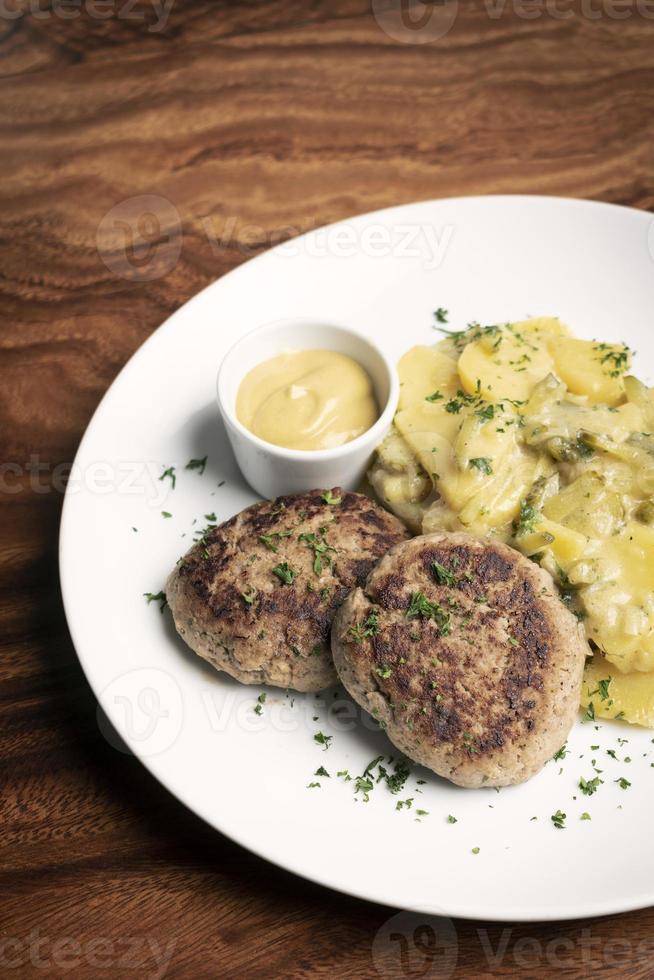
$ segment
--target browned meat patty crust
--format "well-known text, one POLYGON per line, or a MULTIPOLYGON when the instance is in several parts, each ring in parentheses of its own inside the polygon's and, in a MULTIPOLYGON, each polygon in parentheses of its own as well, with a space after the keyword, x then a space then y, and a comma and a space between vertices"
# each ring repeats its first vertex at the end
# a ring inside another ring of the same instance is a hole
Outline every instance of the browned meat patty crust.
POLYGON ((180 562, 167 580, 166 593, 178 632, 196 653, 243 683, 263 683, 304 691, 316 691, 337 682, 328 639, 335 612, 352 588, 363 583, 379 558, 408 535, 402 523, 362 494, 346 492, 337 487, 329 491, 317 490, 257 503, 221 525, 207 531, 180 562))
POLYGON ((364 588, 354 590, 337 613, 332 630, 332 651, 339 676, 352 697, 383 724, 391 741, 407 756, 463 787, 518 784, 536 773, 565 741, 577 713, 585 656, 589 652, 581 625, 558 598, 551 576, 522 555, 500 542, 479 539, 463 533, 437 533, 414 538, 395 547, 372 571, 364 588))

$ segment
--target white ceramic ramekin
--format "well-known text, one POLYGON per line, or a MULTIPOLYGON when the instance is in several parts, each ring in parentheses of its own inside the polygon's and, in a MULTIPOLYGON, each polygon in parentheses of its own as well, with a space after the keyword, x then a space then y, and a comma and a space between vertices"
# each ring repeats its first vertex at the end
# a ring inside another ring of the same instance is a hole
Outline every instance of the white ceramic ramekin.
POLYGON ((364 475, 372 452, 388 431, 396 409, 399 395, 399 383, 395 366, 383 352, 367 338, 347 327, 305 318, 276 321, 262 326, 243 336, 226 354, 219 371, 217 381, 218 404, 236 460, 247 482, 263 497, 272 498, 282 494, 301 492, 308 489, 341 486, 346 489, 356 489, 364 475), (243 426, 236 417, 236 397, 241 380, 257 364, 286 350, 330 349, 351 357, 365 369, 371 378, 381 415, 371 428, 351 442, 332 449, 309 451, 282 448, 260 439, 243 426))

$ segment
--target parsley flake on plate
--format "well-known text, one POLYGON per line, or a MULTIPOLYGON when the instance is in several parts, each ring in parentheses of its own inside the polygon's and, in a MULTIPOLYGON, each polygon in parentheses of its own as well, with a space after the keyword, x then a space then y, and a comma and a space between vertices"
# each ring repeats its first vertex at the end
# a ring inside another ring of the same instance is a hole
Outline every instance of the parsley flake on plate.
POLYGON ((148 605, 152 602, 160 602, 160 611, 162 613, 167 604, 167 600, 166 593, 160 590, 159 592, 155 594, 150 592, 143 593, 148 605))
POLYGON ((198 471, 201 476, 205 470, 208 458, 208 455, 206 455, 200 459, 192 459, 186 464, 185 469, 198 471))
POLYGON ((171 466, 164 469, 162 473, 158 479, 162 481, 167 478, 170 479, 173 491, 175 489, 176 483, 175 466, 171 466))
POLYGON ((333 736, 325 735, 320 731, 314 734, 313 738, 316 743, 323 746, 324 751, 328 749, 332 740, 333 740, 333 736))

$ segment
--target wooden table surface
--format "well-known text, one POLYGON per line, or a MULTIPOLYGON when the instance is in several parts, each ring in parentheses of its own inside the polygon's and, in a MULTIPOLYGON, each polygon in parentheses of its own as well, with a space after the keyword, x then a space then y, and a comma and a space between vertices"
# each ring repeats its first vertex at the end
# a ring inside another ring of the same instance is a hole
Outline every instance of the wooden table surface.
POLYGON ((1 752, 3 769, 0 970, 2 976, 338 977, 562 976, 653 977, 652 910, 586 922, 517 926, 456 921, 444 951, 428 932, 413 939, 419 916, 392 927, 405 939, 381 944, 378 933, 395 912, 330 892, 271 867, 209 829, 158 785, 135 759, 114 750, 98 731, 95 702, 76 660, 60 601, 56 558, 63 475, 100 396, 132 353, 169 314, 210 281, 293 232, 368 210, 424 198, 503 192, 530 192, 594 198, 654 209, 654 2, 613 0, 473 1, 399 15, 386 0, 286 0, 223 2, 138 0, 17 1, 0 3, 0 303, 1 311, 0 532, 1 752))

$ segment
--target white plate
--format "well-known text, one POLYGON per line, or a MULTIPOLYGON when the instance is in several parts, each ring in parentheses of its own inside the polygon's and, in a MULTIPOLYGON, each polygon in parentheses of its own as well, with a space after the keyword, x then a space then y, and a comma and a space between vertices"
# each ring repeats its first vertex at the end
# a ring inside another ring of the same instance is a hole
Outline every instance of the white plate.
POLYGON ((143 592, 156 592, 209 511, 224 520, 254 500, 231 458, 215 405, 215 376, 224 352, 242 332, 270 319, 308 315, 359 326, 396 356, 412 344, 436 341, 431 311, 447 307, 451 328, 476 318, 486 323, 548 314, 561 316, 581 337, 624 340, 638 349, 637 373, 651 383, 654 239, 648 214, 604 204, 547 198, 491 197, 426 202, 383 211, 311 233, 247 263, 209 287, 171 317, 138 351, 104 397, 80 446, 65 503, 61 533, 61 578, 68 623, 83 669, 111 721, 129 747, 171 792, 214 827, 259 855, 309 879, 364 898, 422 912, 487 919, 534 920, 592 916, 649 905, 654 897, 651 804, 654 775, 651 733, 624 725, 577 724, 570 739, 570 754, 523 786, 496 791, 458 789, 421 770, 413 774, 400 798, 414 797, 413 809, 396 810, 397 799, 380 783, 365 804, 336 772, 345 768, 356 777, 374 755, 393 752, 384 735, 358 721, 352 730, 328 705, 350 703, 341 692, 324 698, 296 695, 293 708, 284 692, 269 689, 261 717, 252 710, 260 689, 240 686, 195 658, 175 635, 170 617, 144 601, 143 592), (592 777, 595 757, 606 781, 590 799, 576 789, 580 776, 592 777), (205 475, 183 469, 188 459, 209 456, 205 475), (555 829, 549 817, 559 808, 568 815, 566 830, 555 829), (169 465, 176 465, 177 487, 157 477, 169 465), (326 751, 312 739, 319 730, 334 737, 326 751), (332 774, 330 779, 312 776, 321 764, 332 774), (614 781, 623 775, 632 783, 625 791, 614 781), (416 807, 430 812, 417 822, 416 807))

